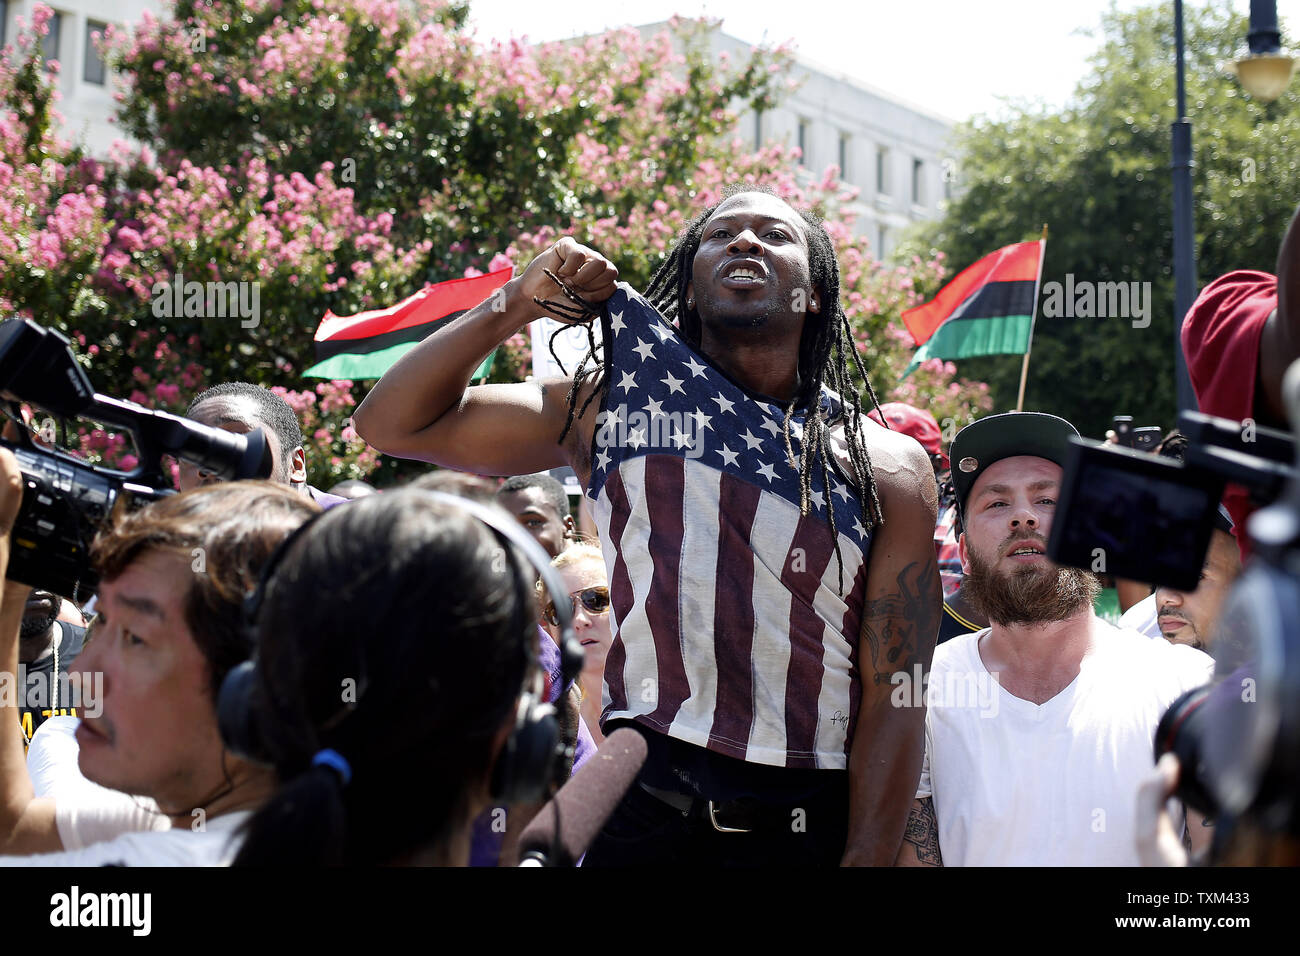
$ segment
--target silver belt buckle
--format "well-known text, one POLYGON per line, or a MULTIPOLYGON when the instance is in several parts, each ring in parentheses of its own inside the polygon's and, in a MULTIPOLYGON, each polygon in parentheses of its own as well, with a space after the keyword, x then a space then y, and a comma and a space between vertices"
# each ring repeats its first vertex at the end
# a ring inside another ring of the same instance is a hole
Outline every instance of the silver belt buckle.
POLYGON ((727 833, 748 833, 753 831, 749 829, 735 828, 727 827, 720 825, 716 818, 715 807, 715 801, 709 799, 708 804, 710 821, 715 831, 727 833))

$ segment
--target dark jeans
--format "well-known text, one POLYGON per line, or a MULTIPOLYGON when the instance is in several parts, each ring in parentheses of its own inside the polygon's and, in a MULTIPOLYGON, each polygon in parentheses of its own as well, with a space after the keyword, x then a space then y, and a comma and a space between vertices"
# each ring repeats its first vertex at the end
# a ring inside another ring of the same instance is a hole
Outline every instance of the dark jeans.
POLYGON ((641 789, 642 780, 662 789, 687 790, 680 785, 664 787, 664 759, 678 763, 690 760, 699 749, 682 744, 638 726, 650 745, 651 756, 637 783, 632 786, 586 854, 583 867, 671 866, 676 867, 798 867, 837 866, 844 852, 848 825, 848 775, 846 771, 783 771, 779 768, 757 767, 713 755, 703 758, 711 763, 725 762, 726 791, 703 792, 686 812, 641 789), (707 809, 707 799, 729 799, 746 775, 761 784, 744 788, 746 802, 761 801, 763 808, 751 833, 721 832, 714 827, 707 809))

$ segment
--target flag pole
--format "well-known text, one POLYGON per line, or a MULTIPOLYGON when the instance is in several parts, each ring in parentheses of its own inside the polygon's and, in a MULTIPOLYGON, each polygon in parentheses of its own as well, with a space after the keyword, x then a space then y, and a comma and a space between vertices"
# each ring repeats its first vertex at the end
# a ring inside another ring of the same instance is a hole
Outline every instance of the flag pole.
POLYGON ((1023 405, 1032 341, 1033 330, 1036 320, 1036 313, 1043 262, 1045 255, 1045 246, 1048 235, 1048 225, 1044 224, 1042 230, 1039 266, 1035 284, 1034 298, 1031 310, 1031 329, 1023 360, 1016 409, 1017 413, 1023 411, 1023 405))

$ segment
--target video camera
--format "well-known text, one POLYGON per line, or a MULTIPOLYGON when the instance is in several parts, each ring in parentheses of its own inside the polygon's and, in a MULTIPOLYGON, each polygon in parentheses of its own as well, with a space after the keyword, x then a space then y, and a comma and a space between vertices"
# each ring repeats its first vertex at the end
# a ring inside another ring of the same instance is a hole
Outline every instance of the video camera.
POLYGON ((1189 438, 1183 463, 1153 454, 1072 437, 1048 546, 1048 555, 1055 563, 1108 574, 1191 592, 1197 585, 1226 482, 1244 485, 1257 505, 1272 503, 1295 476, 1295 441, 1285 432, 1190 411, 1179 414, 1179 430, 1189 438))
POLYGON ((243 436, 95 393, 84 370, 78 364, 65 337, 30 320, 13 318, 0 322, 0 391, 9 402, 10 414, 21 424, 19 401, 38 406, 62 419, 84 418, 121 427, 133 435, 139 465, 129 473, 92 465, 57 450, 37 445, 24 426, 18 443, 0 439, 19 461, 24 483, 22 504, 13 529, 8 579, 75 599, 88 594, 98 582, 89 563, 90 543, 105 519, 122 509, 175 493, 163 471, 162 455, 171 454, 229 479, 269 477, 272 465, 266 441, 260 429, 243 436))
MULTIPOLYGON (((1278 835, 1300 840, 1300 472, 1295 441, 1289 433, 1193 412, 1179 414, 1179 429, 1189 438, 1183 462, 1072 438, 1047 551, 1054 562, 1188 591, 1195 591, 1225 484, 1242 485, 1259 508, 1237 534, 1249 533, 1254 555, 1226 598, 1213 637, 1214 681, 1181 696, 1170 706, 1156 730, 1155 757, 1171 751, 1180 758, 1178 798, 1216 821, 1213 858, 1221 861, 1247 824, 1275 846, 1278 835), (1095 567, 1098 555, 1105 556, 1105 569, 1095 567)), ((1300 427, 1300 361, 1289 368, 1283 386, 1293 426, 1300 427)))

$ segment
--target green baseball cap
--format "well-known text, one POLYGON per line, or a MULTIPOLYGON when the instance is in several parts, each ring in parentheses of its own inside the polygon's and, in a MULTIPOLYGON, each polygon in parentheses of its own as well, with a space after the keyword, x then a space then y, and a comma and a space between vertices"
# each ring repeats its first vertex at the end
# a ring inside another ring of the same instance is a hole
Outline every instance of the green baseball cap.
POLYGON ((951 473, 960 513, 964 516, 965 503, 978 477, 987 467, 1005 458, 1027 456, 1044 458, 1064 467, 1070 436, 1079 437, 1078 430, 1066 420, 1050 414, 1035 412, 1012 412, 981 418, 959 431, 950 446, 951 473))

